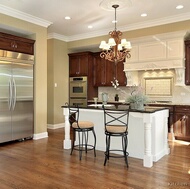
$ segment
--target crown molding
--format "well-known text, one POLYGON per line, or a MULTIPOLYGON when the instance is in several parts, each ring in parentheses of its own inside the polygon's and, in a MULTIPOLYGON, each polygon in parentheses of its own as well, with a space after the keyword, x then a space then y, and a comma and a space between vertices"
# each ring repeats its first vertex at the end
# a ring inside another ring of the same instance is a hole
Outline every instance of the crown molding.
MULTIPOLYGON (((188 20, 190 19, 190 13, 184 13, 186 14, 182 14, 174 16, 167 17, 159 19, 157 19, 145 22, 141 22, 136 24, 126 25, 127 26, 117 27, 123 32, 130 31, 139 29, 143 29, 144 28, 157 26, 167 24, 183 21, 188 20)), ((94 32, 90 32, 77 35, 67 36, 60 37, 62 36, 59 34, 54 35, 55 38, 57 39, 62 40, 68 42, 79 40, 86 39, 94 37, 100 37, 98 36, 108 35, 109 31, 113 30, 113 28, 108 29, 94 32), (56 38, 56 37, 60 36, 58 37, 60 38, 56 38)))
POLYGON ((140 37, 135 38, 131 39, 130 38, 130 42, 134 45, 135 44, 145 43, 155 41, 159 41, 173 39, 179 39, 183 41, 188 37, 190 36, 190 35, 189 31, 185 30, 179 30, 181 31, 176 31, 172 32, 164 33, 152 35, 140 37))
POLYGON ((118 28, 123 31, 127 31, 141 29, 149 27, 151 27, 167 24, 178 22, 189 20, 190 20, 190 13, 184 13, 186 14, 181 14, 173 16, 157 19, 152 20, 144 22, 140 22, 135 24, 128 25, 120 27, 118 28))
POLYGON ((7 7, 3 5, 1 5, 0 8, 0 13, 10 16, 26 21, 31 23, 45 27, 46 27, 46 28, 52 24, 52 22, 36 17, 33 16, 29 14, 27 14, 23 12, 7 7))
POLYGON ((69 40, 67 36, 62 35, 55 33, 48 33, 47 39, 57 39, 62 41, 69 42, 69 40))

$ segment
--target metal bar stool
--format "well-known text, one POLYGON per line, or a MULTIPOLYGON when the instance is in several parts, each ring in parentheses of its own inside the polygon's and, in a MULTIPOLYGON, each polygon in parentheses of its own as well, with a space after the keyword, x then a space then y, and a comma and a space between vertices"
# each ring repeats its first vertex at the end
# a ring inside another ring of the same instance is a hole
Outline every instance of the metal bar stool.
MULTIPOLYGON (((84 150, 87 154, 87 151, 92 150, 94 151, 94 157, 96 157, 96 153, 95 149, 96 145, 96 135, 94 129, 94 123, 89 121, 79 121, 79 108, 78 106, 74 107, 70 107, 68 104, 69 112, 69 120, 75 136, 78 132, 78 142, 76 145, 75 142, 76 142, 75 139, 72 140, 71 155, 72 155, 73 150, 75 150, 79 151, 79 158, 81 161, 82 157, 82 153, 84 150), (94 144, 89 144, 88 141, 89 136, 89 132, 93 132, 92 133, 94 137, 94 144)), ((75 138, 77 137, 73 137, 75 138)))
POLYGON ((110 157, 117 158, 124 158, 127 166, 128 168, 128 157, 129 153, 127 152, 128 138, 128 122, 129 112, 126 110, 115 110, 105 109, 105 107, 103 105, 104 115, 105 134, 106 136, 106 146, 105 157, 104 166, 105 166, 110 157), (111 149, 111 137, 121 137, 122 148, 120 149, 111 149))

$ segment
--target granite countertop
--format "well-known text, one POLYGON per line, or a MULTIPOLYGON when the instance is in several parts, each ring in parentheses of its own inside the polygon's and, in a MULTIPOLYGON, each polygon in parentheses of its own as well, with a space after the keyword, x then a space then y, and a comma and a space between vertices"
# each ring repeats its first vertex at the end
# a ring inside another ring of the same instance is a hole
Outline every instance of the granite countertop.
MULTIPOLYGON (((176 102, 167 102, 161 101, 163 102, 159 101, 154 101, 156 102, 150 102, 146 104, 149 105, 159 105, 160 106, 161 105, 166 106, 164 105, 169 106, 173 106, 177 105, 186 106, 190 106, 190 103, 186 103, 176 102)), ((129 103, 127 103, 124 101, 108 101, 108 104, 124 104, 129 105, 129 103)), ((88 103, 94 103, 94 101, 92 100, 88 100, 88 103)), ((103 101, 99 101, 97 102, 101 104, 102 102, 103 101)))
MULTIPOLYGON (((125 110, 129 110, 131 112, 135 112, 148 113, 152 113, 166 109, 169 109, 166 107, 160 107, 148 106, 144 106, 144 109, 142 110, 133 109, 129 109, 129 105, 125 104, 120 105, 108 104, 105 107, 105 109, 114 110, 120 111, 125 110)), ((81 109, 98 110, 103 110, 102 106, 103 105, 99 104, 96 106, 92 105, 88 105, 84 107, 78 107, 81 109)), ((69 106, 64 105, 60 107, 64 108, 66 108, 69 106)))

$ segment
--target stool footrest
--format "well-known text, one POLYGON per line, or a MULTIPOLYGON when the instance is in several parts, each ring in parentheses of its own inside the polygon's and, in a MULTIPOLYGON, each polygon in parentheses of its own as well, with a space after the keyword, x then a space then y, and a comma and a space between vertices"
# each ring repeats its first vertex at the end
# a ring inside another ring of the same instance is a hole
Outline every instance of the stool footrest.
POLYGON ((92 145, 88 144, 86 145, 84 144, 80 146, 82 149, 79 149, 79 145, 75 145, 74 148, 76 150, 81 151, 85 151, 88 150, 86 151, 94 150, 95 147, 92 145), (87 150, 86 148, 87 145, 87 150))
MULTIPOLYGON (((118 153, 116 153, 116 152, 120 152, 123 153, 123 151, 122 150, 109 150, 109 157, 113 157, 113 158, 122 158, 126 156, 124 154, 118 154, 118 153), (115 153, 114 152, 115 152, 115 153), (111 153, 111 154, 110 154, 111 153)), ((129 154, 128 152, 125 152, 127 157, 129 154)), ((105 156, 108 156, 106 152, 104 152, 105 156)))

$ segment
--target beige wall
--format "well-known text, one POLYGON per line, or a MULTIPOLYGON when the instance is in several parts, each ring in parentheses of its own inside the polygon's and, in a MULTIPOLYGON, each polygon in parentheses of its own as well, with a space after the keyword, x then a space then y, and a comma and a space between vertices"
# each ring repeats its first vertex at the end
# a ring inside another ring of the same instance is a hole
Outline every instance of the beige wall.
POLYGON ((53 39, 49 39, 48 42, 48 124, 54 124, 52 125, 58 124, 64 122, 61 106, 65 104, 65 102, 68 102, 68 88, 69 84, 68 82, 69 76, 68 72, 69 68, 68 65, 68 60, 67 43, 59 40, 53 39), (57 87, 55 87, 55 82, 57 85, 57 87))
POLYGON ((36 40, 35 45, 35 55, 34 76, 34 134, 42 133, 47 132, 47 28, 43 27, 20 20, 12 17, 1 14, 0 15, 0 24, 2 24, 5 26, 9 27, 14 30, 24 31, 31 34, 30 37, 36 40))

